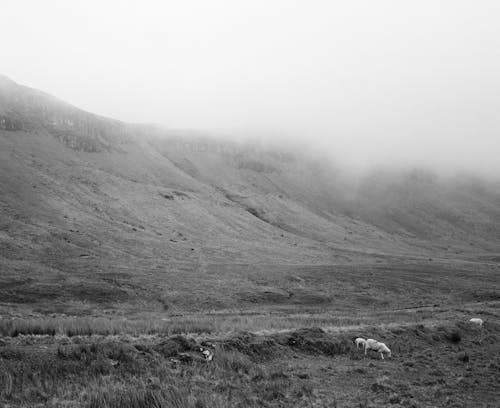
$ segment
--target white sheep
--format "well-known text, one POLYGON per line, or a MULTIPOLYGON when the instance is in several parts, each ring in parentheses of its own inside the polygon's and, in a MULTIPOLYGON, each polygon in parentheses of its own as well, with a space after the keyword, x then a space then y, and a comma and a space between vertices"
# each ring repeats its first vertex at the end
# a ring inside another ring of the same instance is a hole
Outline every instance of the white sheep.
POLYGON ((391 358, 391 351, 387 346, 385 343, 379 342, 373 339, 367 339, 365 345, 365 354, 366 356, 368 350, 373 350, 381 354, 381 359, 384 359, 384 354, 387 354, 389 358, 390 356, 391 358))
POLYGON ((359 349, 360 344, 364 349, 366 342, 367 341, 363 338, 358 337, 358 338, 355 339, 356 348, 359 349))
POLYGON ((371 345, 376 345, 378 342, 376 340, 372 339, 367 339, 365 342, 364 346, 365 350, 365 355, 366 355, 368 350, 371 349, 371 345))
POLYGON ((481 328, 483 325, 484 321, 480 318, 471 318, 470 321, 472 323, 480 326, 481 328))

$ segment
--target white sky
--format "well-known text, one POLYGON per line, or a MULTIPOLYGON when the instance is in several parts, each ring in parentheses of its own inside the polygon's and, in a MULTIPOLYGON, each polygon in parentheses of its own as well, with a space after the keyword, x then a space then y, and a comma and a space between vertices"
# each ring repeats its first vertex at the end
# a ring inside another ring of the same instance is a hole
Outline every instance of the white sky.
POLYGON ((500 1, 423 0, 261 1, 188 1, 48 1, 2 0, 0 8, 0 72, 20 83, 43 90, 86 110, 127 121, 160 123, 168 127, 197 129, 234 134, 256 134, 272 137, 301 137, 308 143, 352 162, 364 163, 391 162, 428 163, 438 167, 474 168, 484 172, 500 172, 500 1))

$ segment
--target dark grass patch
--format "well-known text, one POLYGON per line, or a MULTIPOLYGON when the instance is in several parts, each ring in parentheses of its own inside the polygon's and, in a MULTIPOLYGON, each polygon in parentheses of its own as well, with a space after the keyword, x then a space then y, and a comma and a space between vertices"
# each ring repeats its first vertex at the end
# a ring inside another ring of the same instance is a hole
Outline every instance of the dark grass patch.
POLYGON ((433 336, 433 340, 439 341, 443 339, 448 342, 455 344, 461 343, 462 337, 462 331, 457 327, 438 326, 435 330, 433 336))
POLYGON ((242 332, 225 341, 221 342, 220 345, 223 350, 234 350, 247 355, 256 360, 260 360, 272 358, 279 356, 282 351, 278 342, 272 337, 259 336, 246 332, 242 332))
POLYGON ((344 335, 339 335, 335 336, 328 334, 320 328, 303 328, 285 335, 277 336, 277 341, 281 344, 286 345, 298 351, 314 354, 321 354, 331 356, 342 354, 347 354, 353 348, 350 336, 344 335))
POLYGON ((500 300, 500 291, 488 290, 482 289, 474 290, 466 290, 457 295, 457 298, 461 301, 468 301, 466 302, 475 301, 479 301, 483 302, 488 301, 496 301, 500 300))
POLYGON ((186 391, 182 392, 173 386, 168 388, 159 390, 149 389, 109 389, 101 388, 92 392, 88 397, 88 400, 84 406, 86 408, 163 408, 167 407, 176 408, 186 408, 190 407, 188 400, 188 394, 186 391))
POLYGON ((90 343, 62 346, 57 348, 56 356, 60 359, 67 360, 76 360, 80 361, 97 359, 99 356, 125 363, 133 361, 137 353, 137 349, 130 345, 119 342, 104 342, 100 343, 94 342, 95 343, 90 343))
MULTIPOLYGON (((241 374, 250 374, 255 367, 254 363, 250 359, 247 355, 241 353, 236 351, 224 351, 226 352, 218 353, 216 358, 216 362, 217 366, 227 371, 236 373, 241 374)), ((262 373, 259 372, 252 377, 252 381, 262 381, 264 378, 262 373)))
POLYGON ((446 341, 447 340, 452 343, 456 343, 455 344, 460 342, 462 338, 461 333, 457 330, 453 330, 445 334, 446 341))
POLYGON ((82 282, 78 284, 50 284, 32 283, 11 288, 7 290, 2 290, 0 294, 4 302, 17 303, 34 304, 47 301, 56 302, 66 300, 78 300, 101 304, 117 302, 124 302, 128 300, 129 296, 127 292, 111 284, 104 282, 82 282))
POLYGON ((157 344, 153 346, 153 350, 159 353, 165 357, 172 357, 176 356, 181 353, 192 351, 199 351, 200 346, 192 339, 179 335, 177 335, 164 340, 157 344))

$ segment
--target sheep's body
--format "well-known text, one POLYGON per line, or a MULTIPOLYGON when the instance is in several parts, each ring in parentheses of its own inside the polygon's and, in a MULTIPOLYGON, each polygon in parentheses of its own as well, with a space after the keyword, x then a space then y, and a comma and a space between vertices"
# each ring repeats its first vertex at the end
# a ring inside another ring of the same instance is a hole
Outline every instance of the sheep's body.
POLYGON ((378 342, 376 340, 372 339, 367 339, 365 342, 365 354, 367 354, 367 351, 371 349, 372 349, 372 345, 375 346, 378 342))
POLYGON ((360 338, 360 337, 355 339, 356 348, 358 349, 360 345, 364 348, 366 343, 366 340, 364 338, 360 338))
POLYGON ((389 349, 385 343, 379 342, 373 339, 367 339, 365 345, 365 353, 366 355, 368 350, 373 350, 381 354, 381 359, 384 359, 384 354, 387 354, 390 358, 391 356, 391 350, 389 349))
POLYGON ((484 322, 481 318, 471 318, 470 321, 472 323, 480 326, 481 328, 484 322))

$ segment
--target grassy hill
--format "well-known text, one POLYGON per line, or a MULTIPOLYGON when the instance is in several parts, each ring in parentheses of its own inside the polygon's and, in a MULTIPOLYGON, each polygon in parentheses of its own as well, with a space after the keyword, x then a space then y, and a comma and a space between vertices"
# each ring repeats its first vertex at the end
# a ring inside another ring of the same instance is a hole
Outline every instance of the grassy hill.
POLYGON ((265 147, 255 143, 237 143, 186 132, 175 132, 148 125, 129 124, 83 111, 42 92, 16 84, 7 78, 0 76, 0 299, 4 308, 25 308, 43 313, 62 311, 78 314, 107 309, 169 311, 225 309, 239 307, 298 305, 336 305, 335 301, 325 288, 331 288, 331 275, 319 272, 317 279, 300 266, 338 265, 341 271, 353 265, 395 265, 403 260, 415 263, 435 262, 447 270, 466 263, 481 272, 500 261, 500 183, 469 177, 445 178, 422 170, 400 171, 379 170, 355 179, 326 160, 287 148, 265 147))

